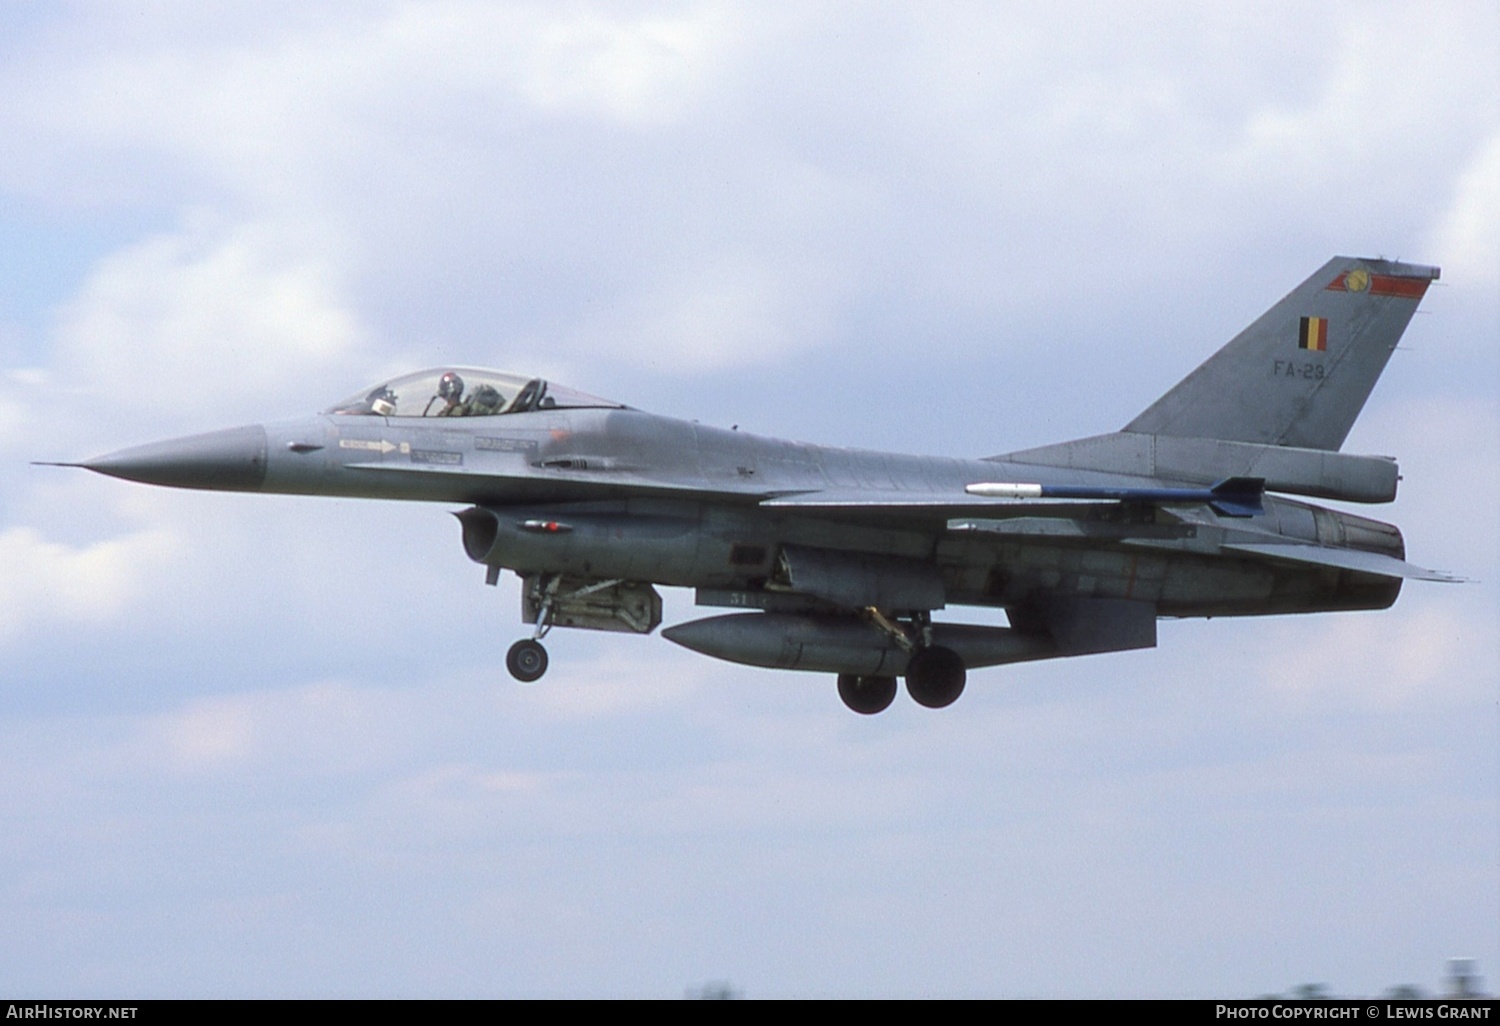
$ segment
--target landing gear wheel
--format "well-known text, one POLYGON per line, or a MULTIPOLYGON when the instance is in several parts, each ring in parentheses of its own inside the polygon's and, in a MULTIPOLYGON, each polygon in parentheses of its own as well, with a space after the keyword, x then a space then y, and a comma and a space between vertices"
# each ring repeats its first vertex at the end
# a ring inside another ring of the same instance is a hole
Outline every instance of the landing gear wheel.
POLYGON ((877 676, 863 676, 841 673, 838 677, 838 693, 844 704, 853 711, 865 715, 872 715, 883 711, 891 705, 897 692, 897 683, 895 677, 877 676))
POLYGON ((910 657, 906 674, 907 691, 917 703, 929 708, 943 708, 953 703, 961 695, 965 685, 966 669, 960 657, 950 649, 934 646, 917 651, 910 657))
POLYGON ((523 639, 513 643, 506 656, 506 666, 513 677, 524 683, 531 683, 541 678, 546 671, 548 664, 548 658, 545 648, 535 640, 523 639))

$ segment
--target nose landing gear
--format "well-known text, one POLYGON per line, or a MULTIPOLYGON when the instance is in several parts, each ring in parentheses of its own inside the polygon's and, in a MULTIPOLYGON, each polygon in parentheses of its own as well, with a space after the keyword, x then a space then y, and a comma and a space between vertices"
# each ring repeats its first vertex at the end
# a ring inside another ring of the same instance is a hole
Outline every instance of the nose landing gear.
POLYGON ((548 657, 545 648, 535 639, 521 639, 514 643, 507 652, 506 665, 508 670, 514 678, 523 683, 531 683, 541 678, 548 667, 548 657))
POLYGON ((506 665, 509 672, 517 680, 523 683, 533 683, 544 675, 548 666, 548 655, 540 641, 550 630, 553 624, 556 598, 561 584, 561 575, 550 575, 544 580, 540 578, 528 583, 527 592, 523 594, 523 600, 533 588, 541 599, 535 617, 536 628, 532 638, 517 640, 507 652, 506 665))

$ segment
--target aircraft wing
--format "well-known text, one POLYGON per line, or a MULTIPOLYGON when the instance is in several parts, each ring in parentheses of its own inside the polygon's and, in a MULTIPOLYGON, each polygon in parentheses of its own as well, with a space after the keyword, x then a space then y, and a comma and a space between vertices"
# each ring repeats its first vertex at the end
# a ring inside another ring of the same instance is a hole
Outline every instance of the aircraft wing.
POLYGON ((1223 550, 1291 562, 1338 568, 1389 577, 1448 583, 1464 583, 1465 579, 1446 572, 1423 568, 1388 555, 1359 550, 1290 543, 1230 543, 1222 546, 1223 550))

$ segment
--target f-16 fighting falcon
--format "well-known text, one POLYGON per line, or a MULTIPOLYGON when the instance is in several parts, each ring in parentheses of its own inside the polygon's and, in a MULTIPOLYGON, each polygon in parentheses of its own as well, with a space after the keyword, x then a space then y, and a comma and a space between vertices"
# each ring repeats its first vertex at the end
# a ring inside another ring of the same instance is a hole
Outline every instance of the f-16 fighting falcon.
POLYGON ((535 628, 508 650, 507 668, 519 681, 537 681, 549 662, 540 640, 555 626, 651 634, 663 619, 658 586, 694 588, 698 605, 734 610, 670 627, 663 636, 702 654, 743 664, 835 674, 842 702, 857 713, 875 714, 893 703, 899 676, 916 703, 938 709, 958 699, 970 670, 1009 663, 1153 647, 1158 619, 1386 609, 1406 579, 1455 580, 1406 562, 1402 534, 1390 524, 1284 496, 1376 503, 1394 500, 1399 468, 1390 457, 1341 453, 1341 447, 1438 268, 1340 256, 1329 262, 1118 432, 979 459, 910 456, 788 442, 654 415, 538 377, 459 367, 436 368, 376 384, 314 416, 138 446, 72 465, 132 481, 187 488, 459 503, 463 549, 494 585, 505 568, 521 578, 523 620, 535 628), (1007 628, 935 619, 954 606, 1001 607, 1007 628))

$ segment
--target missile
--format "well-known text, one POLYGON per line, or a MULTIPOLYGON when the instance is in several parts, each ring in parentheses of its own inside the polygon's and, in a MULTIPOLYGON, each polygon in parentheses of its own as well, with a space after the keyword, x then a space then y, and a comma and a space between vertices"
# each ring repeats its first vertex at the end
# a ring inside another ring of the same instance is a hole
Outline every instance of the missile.
POLYGON ((1251 517, 1263 512, 1262 498, 1266 481, 1262 478, 1235 477, 1222 480, 1210 488, 1143 488, 1073 485, 1048 485, 1037 483, 1003 482, 978 482, 966 486, 965 492, 978 497, 1020 499, 1048 498, 1052 499, 1101 500, 1158 504, 1197 502, 1207 503, 1220 515, 1230 517, 1251 517))
MULTIPOLYGON (((823 615, 755 612, 723 615, 692 621, 666 629, 661 635, 677 644, 710 657, 753 666, 875 676, 898 676, 904 674, 910 654, 886 632, 867 619, 846 615, 823 615)), ((932 644, 953 650, 969 669, 1056 656, 1057 645, 1048 637, 1025 634, 1009 628, 955 624, 933 624, 932 644)))

